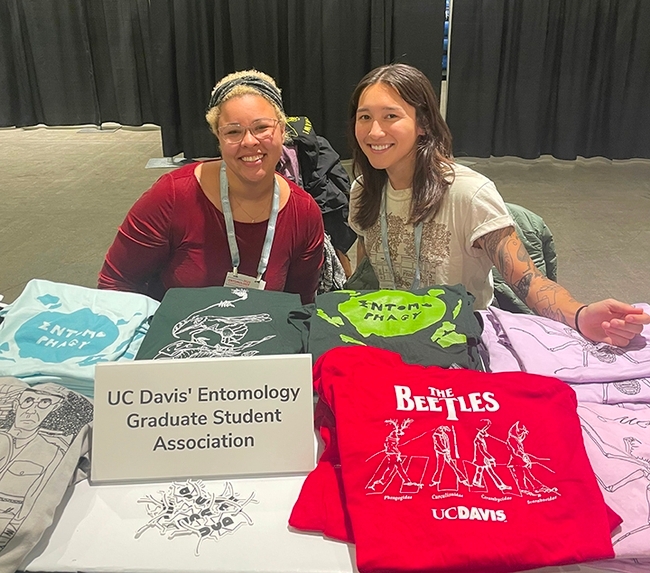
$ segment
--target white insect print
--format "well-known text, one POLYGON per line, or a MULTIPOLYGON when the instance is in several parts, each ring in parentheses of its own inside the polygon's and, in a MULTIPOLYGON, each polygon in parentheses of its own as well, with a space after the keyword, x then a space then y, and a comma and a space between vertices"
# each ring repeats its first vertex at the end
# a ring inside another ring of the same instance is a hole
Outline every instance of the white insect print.
POLYGON ((482 488, 487 488, 487 483, 485 479, 485 473, 489 476, 499 490, 503 492, 513 488, 505 484, 498 474, 495 469, 497 465, 496 459, 489 451, 486 438, 491 436, 488 431, 492 423, 489 419, 482 419, 483 426, 477 429, 477 433, 474 439, 474 454, 472 462, 476 469, 471 486, 482 488))
POLYGON ((420 480, 412 479, 408 473, 413 456, 404 456, 400 451, 400 441, 406 430, 414 420, 406 419, 400 425, 396 419, 389 419, 384 422, 394 428, 385 439, 383 449, 372 456, 367 461, 379 454, 385 454, 380 463, 366 487, 372 493, 383 493, 396 475, 400 478, 402 485, 400 492, 404 493, 413 489, 417 492, 422 487, 421 476, 426 468, 426 462, 421 470, 420 480), (404 462, 408 462, 408 467, 404 466, 404 462))
POLYGON ((272 322, 272 317, 267 313, 233 317, 227 317, 210 314, 209 310, 217 308, 234 308, 237 302, 248 299, 248 291, 244 289, 232 289, 231 293, 237 298, 230 300, 223 300, 193 313, 186 318, 178 322, 172 329, 172 335, 180 340, 169 344, 160 350, 154 359, 202 358, 245 356, 257 355, 259 351, 249 349, 275 337, 277 335, 268 335, 260 339, 243 342, 249 331, 249 324, 272 322))
POLYGON ((582 364, 569 367, 560 367, 553 372, 557 374, 564 370, 571 370, 589 366, 589 358, 592 357, 605 364, 613 364, 620 356, 633 364, 640 364, 649 361, 638 361, 627 353, 630 349, 638 350, 641 348, 635 348, 633 343, 625 349, 612 346, 602 342, 594 343, 586 339, 573 329, 568 327, 562 329, 563 333, 547 329, 542 323, 535 322, 548 336, 557 336, 567 341, 556 346, 550 347, 545 344, 536 336, 527 330, 514 327, 511 329, 519 331, 530 336, 548 351, 554 353, 559 352, 572 346, 577 346, 582 348, 582 364))
POLYGON ((432 432, 432 436, 433 446, 436 457, 436 467, 431 481, 430 486, 434 486, 440 491, 449 489, 441 487, 442 476, 445 468, 450 468, 453 472, 456 478, 454 491, 458 491, 458 482, 466 486, 470 485, 466 474, 458 467, 457 460, 460 458, 456 436, 454 428, 446 425, 441 425, 432 432), (454 451, 452 456, 452 442, 454 451))
POLYGON ((524 442, 529 433, 528 429, 518 421, 513 424, 509 430, 506 443, 511 454, 508 467, 520 492, 525 495, 535 497, 540 497, 544 494, 558 494, 558 489, 547 486, 538 479, 533 473, 534 466, 539 465, 552 473, 556 473, 541 462, 548 461, 548 458, 541 458, 526 452, 524 446, 524 442))
MULTIPOLYGON (((635 437, 628 436, 622 438, 624 450, 606 442, 594 428, 580 415, 582 429, 585 435, 590 438, 602 455, 608 459, 619 460, 630 463, 638 467, 633 471, 623 476, 614 483, 608 484, 596 473, 597 480, 602 488, 607 492, 614 493, 625 486, 638 480, 645 484, 645 498, 647 506, 646 523, 627 532, 612 541, 614 546, 626 538, 645 530, 650 529, 650 459, 637 455, 634 451, 644 444, 635 437)), ((597 416, 602 420, 616 421, 597 416)))
MULTIPOLYGON (((561 495, 558 489, 543 482, 539 474, 543 473, 545 481, 555 472, 547 463, 550 459, 537 456, 527 451, 524 443, 530 432, 519 419, 511 425, 505 440, 490 433, 491 419, 482 419, 474 437, 466 441, 465 450, 471 445, 471 455, 463 458, 455 426, 451 424, 441 425, 404 440, 405 432, 413 423, 412 418, 401 421, 392 419, 384 421, 394 429, 386 436, 382 449, 368 458, 367 462, 380 455, 384 455, 365 487, 367 495, 385 493, 397 476, 401 494, 416 494, 424 487, 422 481, 431 456, 431 446, 427 446, 426 455, 412 455, 413 446, 409 447, 409 454, 404 453, 404 447, 423 438, 430 438, 436 460, 429 486, 437 491, 434 495, 463 497, 462 485, 467 493, 489 493, 490 489, 496 489, 501 496, 533 497, 550 501, 561 495)), ((414 453, 419 453, 425 446, 421 444, 414 453)))
POLYGON ((159 491, 157 497, 151 494, 137 501, 146 504, 146 510, 150 520, 134 534, 137 540, 148 529, 157 529, 160 534, 170 539, 180 536, 193 535, 198 537, 194 555, 199 556, 201 544, 206 539, 218 540, 227 535, 231 535, 240 528, 246 525, 253 525, 253 521, 243 508, 251 503, 258 503, 254 498, 254 492, 244 501, 234 491, 231 483, 227 481, 220 496, 207 491, 204 483, 199 480, 189 480, 183 483, 173 482, 166 491, 159 491))

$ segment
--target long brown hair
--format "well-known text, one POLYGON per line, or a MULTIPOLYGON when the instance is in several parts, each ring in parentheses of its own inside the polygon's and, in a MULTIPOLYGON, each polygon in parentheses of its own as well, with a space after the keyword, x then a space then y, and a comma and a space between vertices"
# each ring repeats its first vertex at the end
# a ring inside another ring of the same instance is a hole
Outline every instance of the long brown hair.
POLYGON ((352 95, 349 108, 348 134, 352 151, 354 176, 363 176, 363 191, 360 196, 358 212, 354 222, 363 229, 371 227, 378 219, 382 192, 388 180, 387 171, 374 169, 355 138, 356 113, 361 95, 367 87, 381 82, 395 89, 406 102, 415 108, 417 125, 424 133, 417 139, 415 154, 415 165, 412 183, 412 195, 409 222, 415 224, 433 217, 439 209, 440 203, 453 180, 452 162, 453 162, 451 133, 440 113, 438 101, 430 81, 420 70, 405 64, 390 64, 372 70, 359 82, 352 95))

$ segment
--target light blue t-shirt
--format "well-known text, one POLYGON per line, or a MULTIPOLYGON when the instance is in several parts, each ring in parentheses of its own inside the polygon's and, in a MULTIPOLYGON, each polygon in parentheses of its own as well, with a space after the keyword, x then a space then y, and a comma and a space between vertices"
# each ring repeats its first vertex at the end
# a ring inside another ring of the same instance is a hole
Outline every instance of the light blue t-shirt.
POLYGON ((0 325, 0 376, 14 376, 31 383, 41 382, 44 378, 60 377, 59 382, 71 387, 64 380, 79 381, 79 386, 74 389, 92 396, 95 363, 133 359, 148 328, 149 320, 160 303, 142 294, 100 290, 36 279, 30 281, 16 301, 0 311, 5 320, 0 325))

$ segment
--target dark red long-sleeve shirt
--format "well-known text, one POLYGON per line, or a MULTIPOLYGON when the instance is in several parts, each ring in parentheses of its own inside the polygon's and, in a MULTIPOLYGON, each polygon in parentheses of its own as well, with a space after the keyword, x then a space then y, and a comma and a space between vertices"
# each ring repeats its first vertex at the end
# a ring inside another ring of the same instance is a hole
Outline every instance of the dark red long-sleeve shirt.
MULTIPOLYGON (((206 197, 194 175, 195 163, 164 175, 133 205, 119 229, 117 235, 106 256, 98 281, 98 288, 145 293, 160 300, 167 289, 174 287, 222 286, 232 266, 223 214, 206 197)), ((300 294, 303 302, 313 302, 318 283, 323 250, 323 225, 321 212, 311 196, 290 181, 290 197, 279 213, 267 270, 264 276, 267 290, 284 291, 300 294)), ((234 222, 241 262, 238 272, 255 277, 268 224, 264 221, 255 223, 234 222)))

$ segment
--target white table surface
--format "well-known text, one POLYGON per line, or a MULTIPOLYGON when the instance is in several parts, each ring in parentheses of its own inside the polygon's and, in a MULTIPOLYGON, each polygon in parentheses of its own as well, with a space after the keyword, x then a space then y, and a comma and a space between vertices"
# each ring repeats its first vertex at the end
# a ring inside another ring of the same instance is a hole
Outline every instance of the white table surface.
MULTIPOLYGON (((291 531, 287 524, 291 509, 298 496, 304 477, 279 477, 259 479, 239 479, 230 481, 240 498, 247 498, 253 491, 259 503, 247 505, 246 510, 253 522, 218 540, 206 539, 201 542, 199 557, 195 555, 198 537, 192 535, 168 539, 154 528, 148 529, 136 540, 135 533, 149 521, 144 504, 137 501, 144 497, 167 489, 170 484, 152 484, 92 486, 85 480, 73 487, 53 526, 25 560, 21 569, 32 572, 100 572, 104 573, 135 572, 205 572, 226 573, 279 572, 347 573, 356 572, 354 546, 313 535, 291 531)), ((589 566, 574 566, 541 568, 545 573, 557 572, 588 573, 599 571, 589 566)), ((220 495, 226 481, 204 481, 206 489, 220 495)))

